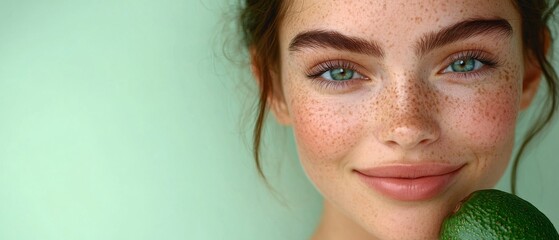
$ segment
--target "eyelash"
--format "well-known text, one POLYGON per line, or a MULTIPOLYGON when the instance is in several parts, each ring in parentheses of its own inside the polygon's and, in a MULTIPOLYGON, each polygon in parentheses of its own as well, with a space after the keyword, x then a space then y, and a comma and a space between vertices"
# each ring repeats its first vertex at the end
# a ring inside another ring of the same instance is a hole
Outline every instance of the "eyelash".
POLYGON ((354 80, 368 80, 368 78, 361 74, 361 71, 357 70, 359 68, 358 65, 352 62, 338 59, 339 60, 330 60, 319 64, 307 71, 305 75, 321 88, 331 90, 329 89, 336 90, 346 89, 357 82, 354 80), (358 79, 354 79, 337 81, 322 79, 321 75, 322 75, 328 71, 336 69, 341 68, 353 71, 365 77, 358 79))
POLYGON ((499 66, 499 62, 493 58, 489 56, 489 54, 483 51, 477 50, 467 50, 451 55, 443 66, 443 69, 438 72, 440 74, 450 74, 451 77, 456 77, 466 79, 478 78, 487 70, 496 68, 499 66), (484 65, 479 69, 474 71, 468 72, 450 72, 444 73, 443 71, 456 61, 461 60, 466 60, 469 59, 474 59, 479 61, 484 65))

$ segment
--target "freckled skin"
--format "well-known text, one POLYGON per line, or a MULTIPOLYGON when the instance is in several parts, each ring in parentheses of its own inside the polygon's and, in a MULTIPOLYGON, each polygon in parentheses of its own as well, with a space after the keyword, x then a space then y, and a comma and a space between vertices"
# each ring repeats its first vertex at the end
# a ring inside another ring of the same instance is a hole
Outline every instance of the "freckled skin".
POLYGON ((475 190, 494 186, 507 167, 513 146, 515 127, 522 93, 523 65, 519 15, 510 1, 469 0, 465 1, 406 1, 307 0, 293 2, 280 29, 281 79, 285 111, 276 110, 275 114, 292 125, 302 166, 309 178, 325 198, 325 214, 314 236, 317 239, 436 239, 442 221, 460 199, 475 190), (451 188, 431 199, 414 202, 397 201, 386 197, 364 186, 351 170, 404 162, 409 163, 434 162, 466 165, 460 172, 451 188), (493 37, 481 36, 451 44, 420 57, 414 55, 414 45, 421 36, 460 21, 476 17, 508 19, 513 28, 513 37, 495 44, 493 37), (311 29, 335 30, 344 34, 378 41, 386 54, 383 59, 330 49, 306 50, 295 54, 288 51, 288 44, 296 34, 311 29), (321 60, 348 59, 362 65, 364 74, 369 80, 354 83, 350 89, 325 89, 304 74, 321 60), (480 47, 499 60, 497 66, 480 72, 470 81, 439 73, 446 67, 444 60, 453 53, 480 47))

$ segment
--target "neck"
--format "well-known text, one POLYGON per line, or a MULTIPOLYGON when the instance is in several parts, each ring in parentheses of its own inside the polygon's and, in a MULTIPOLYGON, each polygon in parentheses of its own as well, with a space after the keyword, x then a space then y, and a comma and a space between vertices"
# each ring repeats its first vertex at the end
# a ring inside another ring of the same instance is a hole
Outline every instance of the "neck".
POLYGON ((325 199, 324 204, 323 211, 320 222, 315 232, 311 238, 311 240, 337 240, 341 239, 364 240, 374 240, 375 238, 369 233, 351 219, 349 218, 343 213, 335 206, 326 200, 325 199))

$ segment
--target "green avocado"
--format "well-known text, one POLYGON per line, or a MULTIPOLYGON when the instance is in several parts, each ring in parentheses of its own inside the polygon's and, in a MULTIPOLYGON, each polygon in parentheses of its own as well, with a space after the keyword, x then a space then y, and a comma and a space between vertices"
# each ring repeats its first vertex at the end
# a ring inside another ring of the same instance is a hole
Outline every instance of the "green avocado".
POLYGON ((517 196, 499 190, 491 189, 475 191, 459 203, 454 213, 445 219, 442 225, 440 236, 440 240, 458 240, 473 239, 477 240, 488 239, 532 239, 559 240, 559 234, 548 218, 533 205, 517 196))

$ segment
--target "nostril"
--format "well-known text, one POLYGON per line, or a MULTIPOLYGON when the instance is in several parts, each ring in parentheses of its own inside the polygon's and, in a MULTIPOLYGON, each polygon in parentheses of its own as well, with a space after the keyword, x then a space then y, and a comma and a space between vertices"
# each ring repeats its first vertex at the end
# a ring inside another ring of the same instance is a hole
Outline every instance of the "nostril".
POLYGON ((389 140, 385 142, 385 144, 391 147, 394 147, 400 145, 399 143, 393 140, 389 140))
POLYGON ((433 139, 429 139, 428 138, 421 140, 419 143, 419 145, 425 145, 429 144, 432 140, 433 139))

